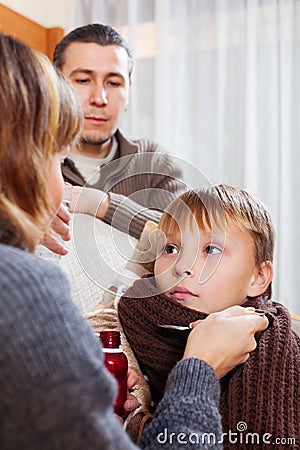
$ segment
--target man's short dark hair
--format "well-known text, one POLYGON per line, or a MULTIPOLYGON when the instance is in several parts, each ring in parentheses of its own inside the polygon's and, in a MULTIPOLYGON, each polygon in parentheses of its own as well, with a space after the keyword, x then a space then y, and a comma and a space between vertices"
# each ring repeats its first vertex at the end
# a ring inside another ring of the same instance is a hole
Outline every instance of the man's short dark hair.
POLYGON ((133 65, 133 56, 131 51, 123 37, 118 32, 108 25, 95 23, 79 27, 73 30, 64 37, 56 46, 53 59, 55 66, 61 70, 65 62, 65 53, 70 44, 74 42, 95 43, 101 46, 113 46, 111 45, 122 47, 126 50, 129 62, 129 77, 131 76, 133 65))

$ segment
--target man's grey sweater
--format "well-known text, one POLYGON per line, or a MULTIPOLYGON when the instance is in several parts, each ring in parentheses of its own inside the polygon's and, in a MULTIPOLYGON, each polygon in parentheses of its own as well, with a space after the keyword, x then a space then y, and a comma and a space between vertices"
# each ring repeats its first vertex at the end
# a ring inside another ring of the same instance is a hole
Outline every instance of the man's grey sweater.
MULTIPOLYGON (((118 151, 115 159, 106 165, 102 166, 99 172, 99 181, 90 187, 109 193, 110 197, 110 202, 108 210, 103 220, 117 228, 138 238, 140 235, 147 220, 158 222, 162 212, 169 204, 173 200, 183 192, 187 190, 187 186, 182 180, 182 172, 173 158, 159 145, 148 139, 127 140, 119 130, 115 134, 118 145, 118 151)), ((62 166, 63 175, 65 180, 75 185, 90 186, 71 160, 67 158, 62 166)))
MULTIPOLYGON (((0 244, 0 446, 1 450, 51 450, 136 449, 113 414, 112 404, 116 391, 116 384, 104 367, 101 346, 84 317, 79 312, 71 300, 68 281, 57 267, 22 250, 0 244)), ((178 363, 170 375, 164 398, 158 408, 156 417, 144 433, 140 442, 140 448, 150 449, 171 448, 221 448, 221 444, 214 444, 214 439, 218 440, 221 433, 220 417, 218 412, 219 386, 213 370, 206 364, 196 359, 187 359, 178 363)))

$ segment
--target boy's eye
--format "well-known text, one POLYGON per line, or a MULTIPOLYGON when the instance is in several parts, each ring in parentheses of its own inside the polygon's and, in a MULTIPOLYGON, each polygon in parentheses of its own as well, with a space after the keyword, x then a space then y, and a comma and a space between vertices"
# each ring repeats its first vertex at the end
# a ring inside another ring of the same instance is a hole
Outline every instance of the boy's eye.
POLYGON ((207 247, 206 245, 205 252, 207 254, 216 254, 223 253, 221 252, 223 251, 218 248, 212 245, 208 245, 207 247))
POLYGON ((177 247, 175 245, 167 244, 164 249, 164 253, 169 254, 175 254, 179 253, 179 251, 177 247))

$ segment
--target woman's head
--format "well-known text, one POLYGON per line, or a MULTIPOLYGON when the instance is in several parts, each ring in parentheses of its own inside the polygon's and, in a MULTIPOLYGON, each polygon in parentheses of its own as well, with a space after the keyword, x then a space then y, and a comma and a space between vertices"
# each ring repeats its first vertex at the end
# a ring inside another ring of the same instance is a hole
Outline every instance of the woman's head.
MULTIPOLYGON (((199 237, 201 241, 201 235, 210 233, 223 237, 223 242, 222 247, 226 249, 226 231, 228 227, 233 225, 237 227, 242 233, 246 233, 251 239, 253 250, 253 260, 257 267, 261 266, 266 262, 270 263, 273 261, 274 243, 274 230, 270 214, 264 204, 246 191, 227 185, 216 185, 201 188, 185 192, 181 196, 171 203, 162 216, 158 227, 168 238, 174 236, 178 238, 183 235, 188 236, 188 234, 182 232, 188 229, 197 228, 200 230, 199 237)), ((269 298, 271 295, 271 282, 267 288, 265 293, 269 298)), ((222 252, 220 252, 220 259, 222 256, 222 252)))
MULTIPOLYGON (((0 184, 0 221, 13 233, 17 245, 25 245, 32 251, 39 233, 44 233, 57 206, 49 189, 49 177, 54 159, 77 141, 82 121, 80 104, 70 85, 57 73, 48 59, 40 54, 36 54, 25 45, 11 37, 0 33, 0 184)), ((56 185, 51 188, 55 191, 56 185)))

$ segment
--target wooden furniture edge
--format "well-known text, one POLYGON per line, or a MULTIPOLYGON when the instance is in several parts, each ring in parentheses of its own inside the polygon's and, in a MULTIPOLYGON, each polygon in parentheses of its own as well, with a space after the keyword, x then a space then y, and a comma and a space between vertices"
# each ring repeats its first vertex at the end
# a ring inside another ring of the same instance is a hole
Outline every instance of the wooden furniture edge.
POLYGON ((4 33, 11 35, 25 43, 34 49, 42 52, 48 56, 52 61, 55 45, 61 40, 64 35, 64 30, 59 27, 53 27, 47 28, 20 14, 8 7, 0 3, 0 30, 4 33))

